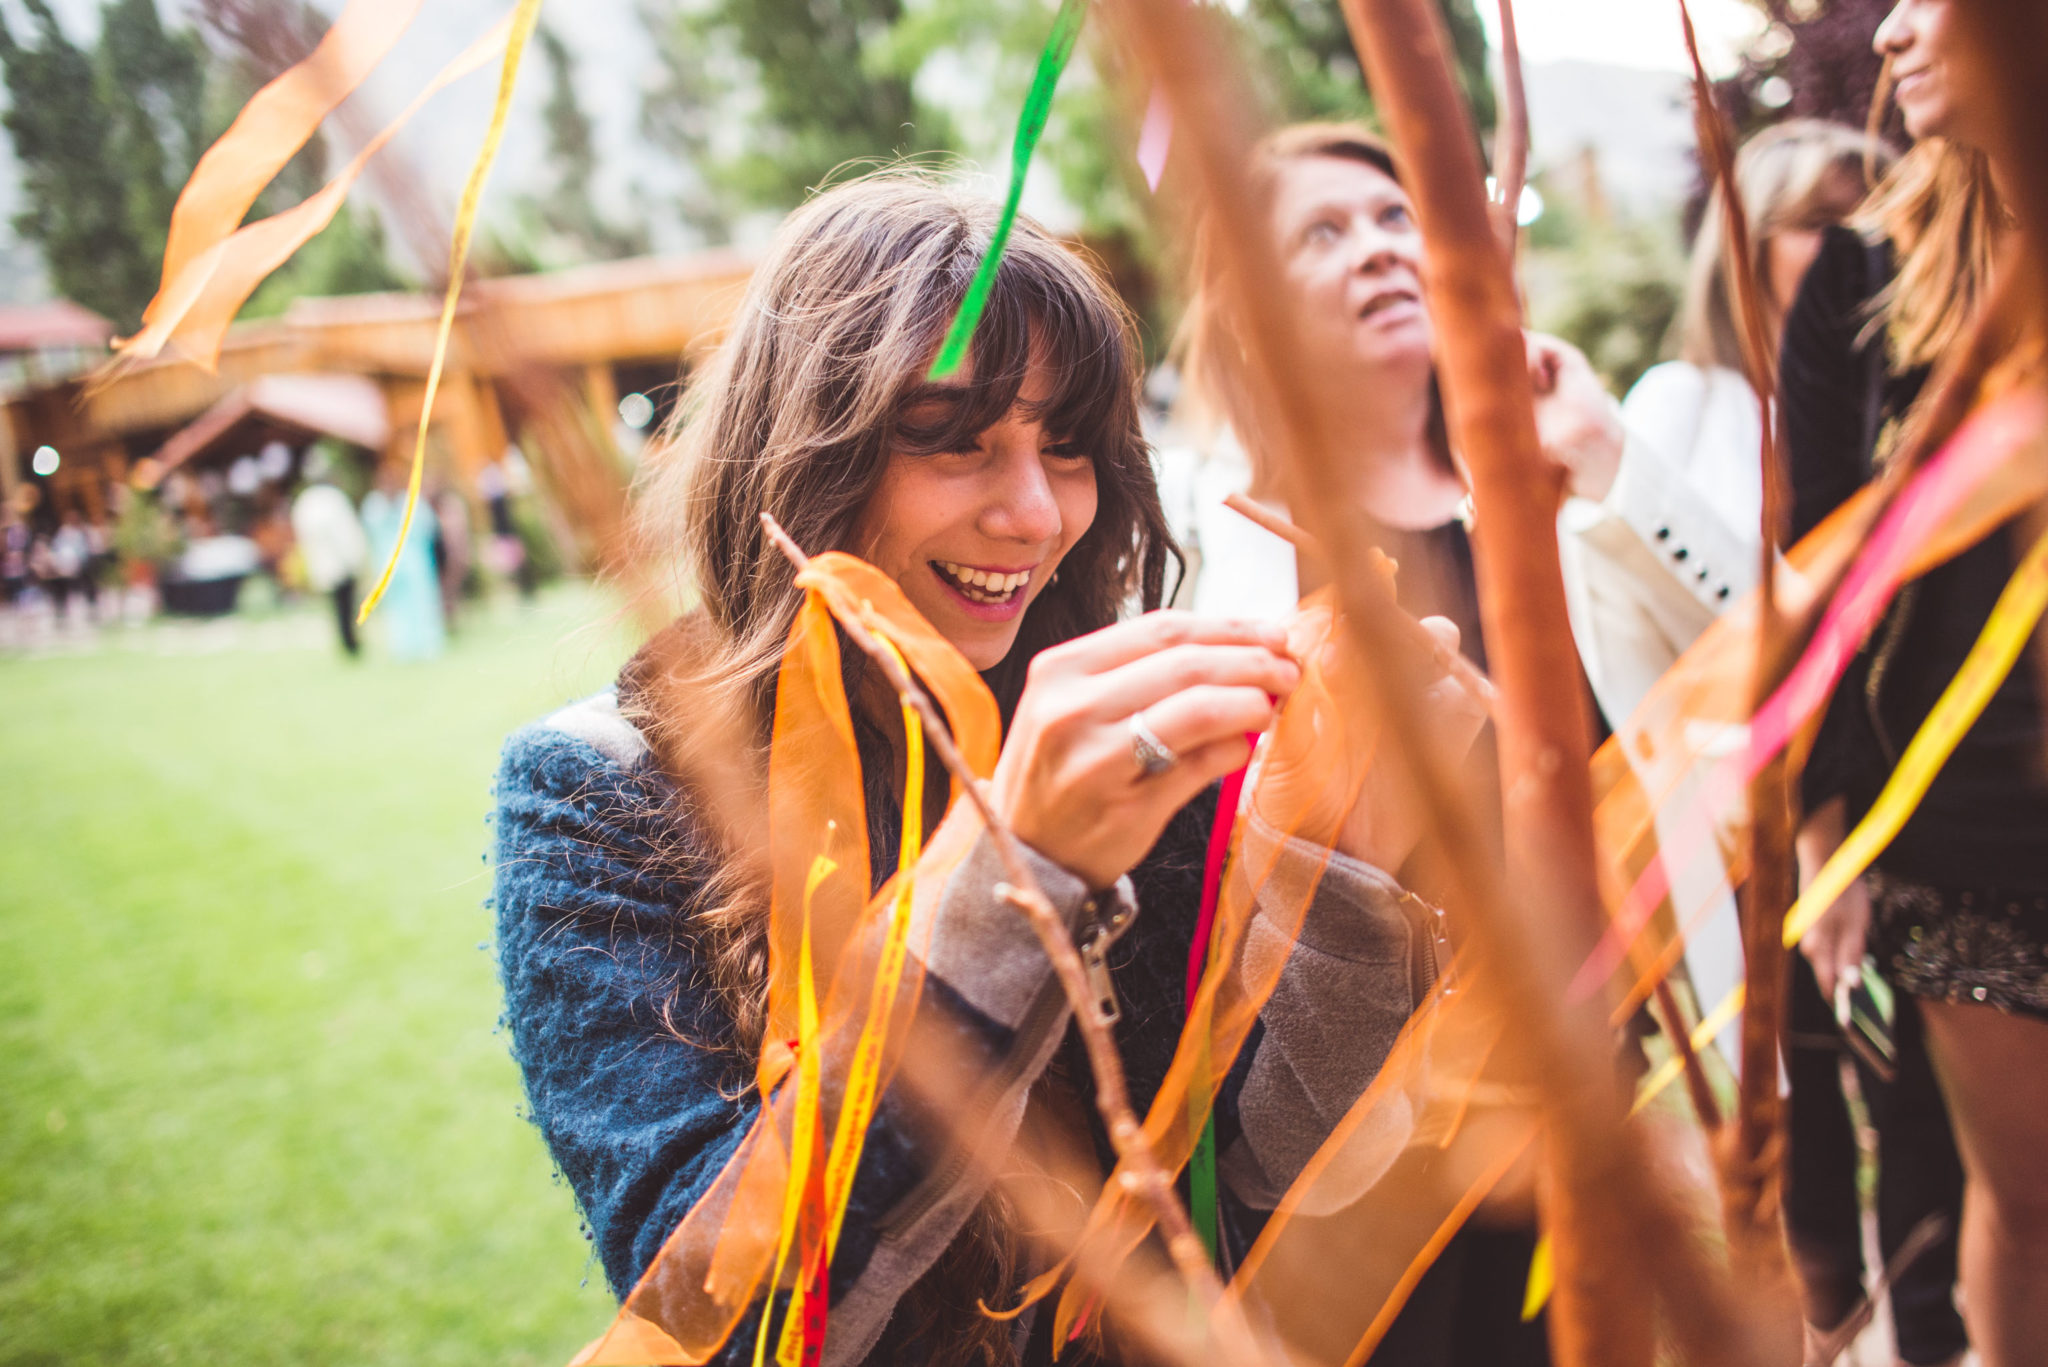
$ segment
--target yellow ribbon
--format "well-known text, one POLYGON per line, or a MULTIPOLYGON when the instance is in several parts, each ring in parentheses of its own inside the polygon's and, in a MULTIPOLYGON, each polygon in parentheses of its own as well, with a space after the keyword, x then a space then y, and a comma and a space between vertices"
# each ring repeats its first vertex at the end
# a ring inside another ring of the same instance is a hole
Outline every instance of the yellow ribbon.
MULTIPOLYGON (((850 1198, 853 1178, 878 1099, 884 1046, 906 959, 915 881, 912 873, 922 850, 924 763, 922 718, 906 700, 902 706, 906 754, 902 835, 891 912, 871 993, 867 1018, 856 1044, 823 1178, 824 1259, 830 1266, 850 1198)), ((777 1367, 798 1367, 803 1347, 808 1270, 800 1268, 797 1286, 785 1318, 776 1353, 777 1367)), ((902 657, 893 643, 878 633, 877 637, 902 666, 902 657)))
POLYGON ((1784 944, 1794 946, 1897 835, 1961 740, 2009 674, 2048 604, 2048 531, 2033 543, 2009 580, 1969 654, 1913 738, 1872 807, 1797 900, 1784 921, 1784 944))
MULTIPOLYGON (((832 859, 821 855, 814 860, 806 879, 803 902, 803 926, 799 960, 799 1028, 797 1058, 798 1085, 792 1124, 791 1154, 775 1262, 764 1300, 752 1367, 763 1367, 774 1289, 781 1281, 795 1237, 802 1201, 811 1166, 820 1109, 821 1063, 819 1056, 819 1016, 812 951, 811 910, 816 888, 839 867, 832 859)), ((789 1311, 794 1314, 801 1302, 801 1281, 789 1311)))
POLYGON ((426 442, 433 406, 444 367, 469 249, 483 189, 499 149, 509 117, 511 100, 523 51, 537 23, 541 0, 520 0, 512 16, 494 109, 483 141, 465 184, 452 231, 447 287, 422 402, 404 512, 391 554, 379 577, 366 596, 358 615, 358 623, 365 623, 387 589, 401 557, 414 518, 422 486, 426 442))

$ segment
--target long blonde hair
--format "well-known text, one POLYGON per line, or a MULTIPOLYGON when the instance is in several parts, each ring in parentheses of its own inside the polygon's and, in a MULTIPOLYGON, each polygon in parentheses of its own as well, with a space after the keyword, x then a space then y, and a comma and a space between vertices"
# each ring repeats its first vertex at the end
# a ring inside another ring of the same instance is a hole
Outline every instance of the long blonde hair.
POLYGON ((1930 365, 1962 341, 1990 282, 1996 238, 2005 217, 1985 154, 1944 138, 1923 139, 1897 162, 1854 218, 1855 226, 1867 235, 1890 240, 1896 255, 1897 274, 1874 302, 1872 325, 1888 334, 1891 367, 1898 372, 1930 365))
MULTIPOLYGON (((1742 148, 1736 160, 1736 181, 1744 206, 1756 277, 1766 280, 1766 255, 1771 237, 1783 232, 1820 229, 1849 218, 1868 188, 1867 168, 1885 169, 1893 161, 1891 152, 1866 132, 1823 120, 1797 118, 1755 134, 1742 148)), ((1686 294, 1674 329, 1679 358, 1700 367, 1744 368, 1732 285, 1723 191, 1717 184, 1709 200, 1692 248, 1686 294)), ((1772 301, 1781 313, 1792 301, 1772 301)))

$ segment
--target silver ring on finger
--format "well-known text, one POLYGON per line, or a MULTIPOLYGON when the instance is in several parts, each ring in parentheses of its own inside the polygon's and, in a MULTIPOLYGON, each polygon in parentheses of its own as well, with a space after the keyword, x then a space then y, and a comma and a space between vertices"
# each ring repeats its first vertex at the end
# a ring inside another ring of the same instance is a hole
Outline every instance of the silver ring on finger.
POLYGON ((1157 736, 1145 722, 1141 712, 1129 718, 1128 722, 1133 758, 1143 778, 1155 777, 1173 768, 1179 761, 1179 756, 1157 736))

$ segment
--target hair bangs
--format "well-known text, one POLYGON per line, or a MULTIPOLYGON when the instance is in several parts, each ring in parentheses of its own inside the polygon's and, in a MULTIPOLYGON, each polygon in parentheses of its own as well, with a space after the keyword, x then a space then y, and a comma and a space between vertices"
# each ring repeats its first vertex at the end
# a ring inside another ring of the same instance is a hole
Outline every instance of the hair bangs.
MULTIPOLYGON (((964 447, 1022 403, 1024 386, 1034 367, 1049 390, 1025 404, 1026 412, 1056 438, 1081 444, 1096 458, 1114 457, 1125 442, 1135 402, 1128 377, 1132 344, 1124 318, 1105 298, 1102 284, 1056 243, 1013 243, 1000 266, 973 339, 968 365, 957 379, 939 383, 919 378, 898 398, 894 442, 904 450, 933 452, 964 447)), ((970 239, 961 243, 959 267, 964 284, 987 244, 970 239)))

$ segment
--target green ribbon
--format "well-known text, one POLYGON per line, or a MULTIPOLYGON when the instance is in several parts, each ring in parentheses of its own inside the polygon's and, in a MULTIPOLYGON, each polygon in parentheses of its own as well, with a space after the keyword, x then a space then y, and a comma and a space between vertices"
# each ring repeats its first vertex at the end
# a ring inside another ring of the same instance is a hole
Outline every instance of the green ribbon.
POLYGON ((1194 1150, 1190 1167, 1190 1203, 1192 1224, 1213 1265, 1216 1261, 1219 1241, 1218 1234, 1217 1169, 1214 1118, 1210 1117, 1206 1119, 1194 1150))
POLYGON ((962 365, 987 302, 1018 210, 1030 161, 1045 127, 1055 89, 1076 45, 1087 11, 1087 0, 1063 0, 1039 59, 1013 142, 1011 176, 1006 200, 987 250, 946 335, 928 376, 933 382, 950 378, 962 365))

